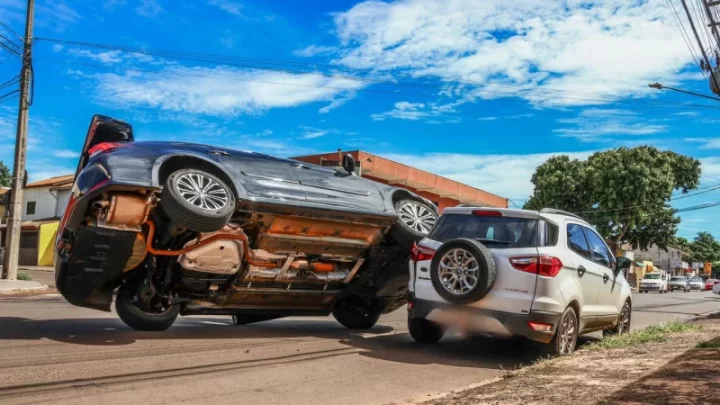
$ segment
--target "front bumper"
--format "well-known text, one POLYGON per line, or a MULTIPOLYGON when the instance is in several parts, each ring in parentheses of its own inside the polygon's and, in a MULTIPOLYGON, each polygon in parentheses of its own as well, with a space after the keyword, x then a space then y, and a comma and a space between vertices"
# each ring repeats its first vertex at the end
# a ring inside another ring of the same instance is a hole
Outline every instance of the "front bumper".
POLYGON ((418 318, 427 319, 442 324, 447 327, 456 327, 474 333, 506 338, 520 337, 539 342, 548 343, 552 340, 561 317, 562 313, 532 311, 527 314, 520 314, 466 307, 460 307, 445 303, 414 299, 411 294, 409 301, 409 318, 418 318), (534 322, 552 325, 550 331, 537 331, 531 328, 528 322, 534 322))
POLYGON ((641 284, 639 288, 640 291, 658 291, 662 290, 662 285, 657 284, 647 285, 643 285, 641 284))
POLYGON ((689 286, 683 285, 670 285, 669 284, 668 289, 673 290, 685 290, 690 288, 689 286))

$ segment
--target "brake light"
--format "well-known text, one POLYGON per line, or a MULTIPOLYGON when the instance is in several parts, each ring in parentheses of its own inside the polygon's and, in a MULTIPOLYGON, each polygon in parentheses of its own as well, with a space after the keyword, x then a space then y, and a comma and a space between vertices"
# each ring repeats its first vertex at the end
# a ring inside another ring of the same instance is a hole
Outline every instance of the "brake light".
POLYGON ((552 324, 549 324, 537 322, 528 321, 528 324, 533 330, 537 331, 548 332, 552 330, 552 324))
POLYGON ((515 269, 526 272, 548 277, 555 277, 563 267, 561 260, 555 257, 547 256, 525 256, 521 257, 513 257, 509 259, 511 264, 515 269))
POLYGON ((497 211, 487 210, 474 210, 473 212, 472 210, 472 215, 480 216, 484 216, 499 217, 503 216, 501 212, 497 211))
POLYGON ((420 246, 415 243, 411 250, 411 260, 415 262, 431 260, 436 252, 435 250, 426 247, 420 246))
POLYGON ((91 156, 101 153, 104 153, 115 149, 121 145, 121 143, 111 142, 102 142, 97 144, 88 150, 88 155, 91 156))

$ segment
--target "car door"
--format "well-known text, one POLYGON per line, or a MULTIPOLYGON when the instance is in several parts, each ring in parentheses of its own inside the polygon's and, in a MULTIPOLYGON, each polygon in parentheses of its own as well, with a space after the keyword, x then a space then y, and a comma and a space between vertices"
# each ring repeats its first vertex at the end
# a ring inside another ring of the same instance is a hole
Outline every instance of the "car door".
POLYGON ((299 162, 293 162, 292 166, 294 167, 308 202, 325 205, 331 208, 349 208, 367 211, 384 211, 385 207, 378 189, 373 182, 351 174, 330 168, 299 162))
POLYGON ((598 299, 597 303, 598 315, 598 324, 608 325, 616 321, 619 312, 618 304, 620 297, 620 280, 616 279, 613 267, 615 260, 614 256, 610 251, 603 239, 592 229, 587 227, 583 227, 590 248, 591 258, 595 265, 598 272, 598 299))
POLYGON ((254 200, 305 201, 305 194, 303 190, 291 161, 253 152, 247 152, 216 148, 211 148, 210 153, 214 155, 225 165, 227 169, 245 189, 249 199, 254 200))
POLYGON ((568 264, 572 271, 576 282, 582 295, 582 306, 580 315, 583 325, 590 327, 597 322, 599 284, 602 283, 597 266, 591 259, 590 248, 586 237, 582 225, 571 222, 566 223, 567 237, 567 243, 568 247, 572 253, 569 255, 572 265, 568 264))

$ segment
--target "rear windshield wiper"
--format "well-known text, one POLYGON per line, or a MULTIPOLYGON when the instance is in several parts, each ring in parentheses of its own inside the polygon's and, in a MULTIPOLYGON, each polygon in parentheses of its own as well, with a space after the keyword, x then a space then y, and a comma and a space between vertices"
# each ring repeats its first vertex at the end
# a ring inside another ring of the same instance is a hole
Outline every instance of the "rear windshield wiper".
POLYGON ((485 244, 501 244, 508 245, 512 242, 510 241, 498 240, 494 239, 480 238, 474 238, 474 240, 478 241, 485 244))

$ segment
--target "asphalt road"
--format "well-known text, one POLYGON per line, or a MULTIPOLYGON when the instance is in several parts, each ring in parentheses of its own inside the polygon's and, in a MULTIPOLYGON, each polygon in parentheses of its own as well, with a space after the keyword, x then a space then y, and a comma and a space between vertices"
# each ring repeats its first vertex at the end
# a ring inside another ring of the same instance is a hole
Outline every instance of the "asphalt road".
MULTIPOLYGON (((407 334, 404 309, 383 317, 379 325, 367 333, 353 333, 343 328, 331 318, 291 318, 241 327, 232 326, 228 317, 182 317, 169 331, 157 333, 131 331, 112 314, 73 307, 57 296, 0 299, 0 398, 3 405, 40 403, 67 404, 161 404, 168 403, 239 404, 385 404, 448 391, 502 375, 503 371, 528 364, 540 356, 532 345, 483 339, 446 338, 437 346, 422 346, 414 343, 407 334)), ((634 327, 720 310, 720 297, 709 292, 663 294, 635 294, 634 327)))

